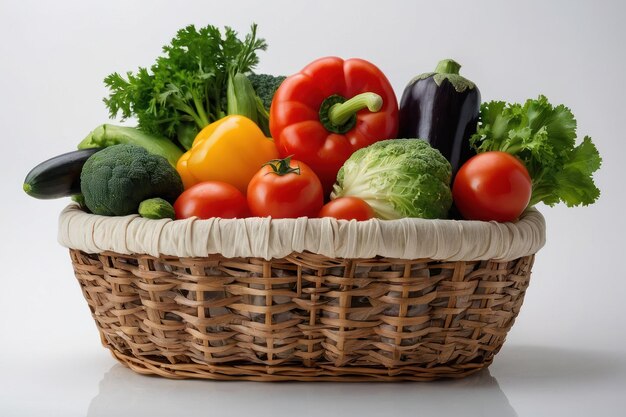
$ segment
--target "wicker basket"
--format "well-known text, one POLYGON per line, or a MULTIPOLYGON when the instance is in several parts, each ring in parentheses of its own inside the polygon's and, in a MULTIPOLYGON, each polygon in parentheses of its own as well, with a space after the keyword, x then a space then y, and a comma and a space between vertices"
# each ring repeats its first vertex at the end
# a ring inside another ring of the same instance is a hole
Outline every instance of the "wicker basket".
MULTIPOLYGON (((293 380, 309 381, 430 380, 447 377, 463 377, 488 366, 501 347, 521 307, 528 285, 535 252, 544 242, 543 217, 535 212, 536 227, 531 232, 534 241, 523 247, 532 253, 506 260, 483 259, 436 260, 419 257, 408 259, 379 255, 366 258, 333 257, 304 250, 279 257, 238 257, 210 254, 202 256, 153 255, 100 250, 95 254, 88 244, 80 245, 61 237, 61 243, 69 247, 74 270, 101 336, 102 342, 118 360, 137 372, 173 378, 274 381, 293 380)), ((65 219, 63 213, 60 237, 85 225, 65 219)), ((103 234, 122 233, 129 239, 129 229, 119 232, 119 224, 111 229, 98 218, 92 227, 109 230, 103 234)), ((508 229, 515 231, 502 239, 528 239, 528 234, 509 224, 508 229)), ((93 229, 81 231, 89 236, 95 234, 93 229)), ((146 220, 130 217, 131 222, 146 220)))

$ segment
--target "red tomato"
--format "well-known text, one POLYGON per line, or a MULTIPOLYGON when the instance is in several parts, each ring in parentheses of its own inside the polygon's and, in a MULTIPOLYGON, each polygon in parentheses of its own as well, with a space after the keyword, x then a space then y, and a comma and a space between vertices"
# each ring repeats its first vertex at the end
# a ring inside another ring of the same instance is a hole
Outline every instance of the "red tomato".
POLYGON ((525 166, 516 158, 508 153, 497 151, 480 153, 467 161, 458 171, 453 186, 453 198, 458 209, 465 219, 504 222, 516 220, 529 203, 532 190, 531 179, 525 166))
POLYGON ((253 216, 279 218, 316 217, 323 204, 323 192, 321 182, 315 173, 303 162, 286 158, 282 160, 272 161, 260 169, 252 178, 247 188, 247 199, 250 210, 253 216))
POLYGON ((196 216, 202 219, 206 219, 214 217, 227 218, 243 218, 249 216, 249 211, 245 197, 237 188, 230 184, 218 181, 207 181, 196 184, 184 191, 177 199, 174 204, 174 208, 177 220, 196 216))
POLYGON ((361 198, 350 196, 346 196, 335 199, 324 205, 319 214, 319 217, 332 217, 340 219, 364 221, 373 218, 375 214, 371 206, 361 198))

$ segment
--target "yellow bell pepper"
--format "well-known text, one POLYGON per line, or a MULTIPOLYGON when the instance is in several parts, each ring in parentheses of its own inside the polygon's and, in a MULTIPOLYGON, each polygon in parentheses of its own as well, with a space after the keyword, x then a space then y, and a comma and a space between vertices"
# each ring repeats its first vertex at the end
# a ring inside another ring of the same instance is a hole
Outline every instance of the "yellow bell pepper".
POLYGON ((176 168, 182 179, 185 189, 204 181, 221 181, 231 184, 246 194, 248 184, 253 176, 266 162, 278 158, 278 152, 272 139, 266 137, 261 130, 252 120, 240 115, 229 115, 207 126, 198 133, 190 149, 178 160, 176 168))

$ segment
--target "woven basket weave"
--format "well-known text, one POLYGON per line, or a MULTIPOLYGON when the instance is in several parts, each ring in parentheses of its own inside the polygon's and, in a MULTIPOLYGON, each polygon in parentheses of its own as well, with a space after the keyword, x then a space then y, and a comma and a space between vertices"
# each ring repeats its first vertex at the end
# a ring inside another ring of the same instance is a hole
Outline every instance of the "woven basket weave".
POLYGON ((380 256, 365 259, 333 258, 305 251, 267 260, 260 257, 227 258, 219 254, 196 257, 118 253, 110 251, 91 253, 71 247, 70 253, 75 273, 100 333, 102 342, 118 360, 137 372, 173 378, 196 378, 270 381, 293 380, 309 381, 422 380, 466 376, 489 365, 501 347, 520 310, 529 281, 534 254, 508 260, 466 260, 398 259, 380 256))

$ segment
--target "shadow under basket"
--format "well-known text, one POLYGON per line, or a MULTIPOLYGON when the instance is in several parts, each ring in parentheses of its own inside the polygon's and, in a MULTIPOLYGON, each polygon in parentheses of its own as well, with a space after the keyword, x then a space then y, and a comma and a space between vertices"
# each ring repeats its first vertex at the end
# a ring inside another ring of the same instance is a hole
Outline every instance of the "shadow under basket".
POLYGON ((428 380, 463 377, 488 366, 501 347, 520 310, 529 281, 534 253, 511 260, 437 261, 426 259, 398 259, 378 256, 366 259, 333 258, 304 251, 269 260, 259 257, 225 257, 221 255, 194 257, 131 255, 109 251, 93 254, 77 249, 69 249, 74 271, 100 333, 102 342, 121 363, 142 374, 154 374, 170 378, 198 378, 219 380, 300 381, 368 381, 428 380))

